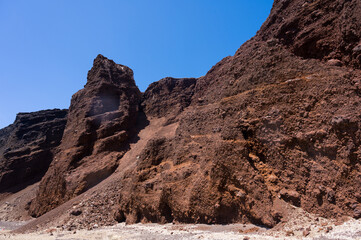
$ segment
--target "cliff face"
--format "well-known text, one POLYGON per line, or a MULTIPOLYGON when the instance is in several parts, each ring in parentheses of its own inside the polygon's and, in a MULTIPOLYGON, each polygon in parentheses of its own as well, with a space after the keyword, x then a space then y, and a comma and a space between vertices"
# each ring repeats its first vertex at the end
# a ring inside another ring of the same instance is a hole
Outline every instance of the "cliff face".
MULTIPOLYGON (((198 79, 195 85, 191 102, 177 117, 179 125, 174 137, 151 140, 139 157, 138 163, 132 174, 130 191, 120 191, 118 221, 170 221, 216 223, 249 222, 272 226, 282 219, 282 214, 275 205, 275 201, 280 198, 289 203, 326 217, 337 217, 343 215, 360 217, 360 156, 361 117, 359 113, 361 80, 359 44, 361 31, 359 22, 361 11, 359 1, 308 1, 275 1, 270 16, 255 37, 248 41, 231 57, 227 57, 213 67, 205 76, 198 79)), ((153 109, 162 109, 162 102, 153 100, 153 109)), ((164 112, 163 117, 169 116, 164 112)))
POLYGON ((52 160, 55 149, 60 143, 66 122, 67 110, 53 109, 55 110, 49 110, 30 113, 19 113, 14 123, 6 128, 0 130, 0 192, 11 192, 16 191, 24 187, 32 181, 36 180, 40 180, 47 170, 52 160))
POLYGON ((345 215, 361 218, 361 204, 361 116, 359 112, 361 101, 360 38, 361 3, 356 0, 319 0, 315 1, 293 0, 275 1, 269 17, 255 37, 241 46, 234 56, 224 58, 200 79, 180 79, 166 78, 150 85, 142 97, 135 85, 131 69, 100 56, 95 59, 85 87, 73 96, 61 145, 48 171, 41 182, 38 194, 30 206, 31 215, 39 216, 86 191, 106 178, 101 189, 94 189, 78 208, 89 213, 82 217, 74 216, 70 222, 85 227, 95 215, 102 215, 99 224, 109 224, 115 221, 140 222, 173 222, 220 223, 249 222, 270 226, 277 224, 284 217, 277 204, 281 200, 325 217, 339 217, 345 215), (144 127, 142 134, 137 133, 139 126, 144 127))
POLYGON ((68 119, 61 145, 48 171, 40 183, 39 192, 36 198, 30 206, 30 211, 33 216, 38 216, 48 211, 92 187, 110 175, 116 168, 119 160, 128 149, 129 139, 134 133, 133 125, 137 118, 138 110, 141 98, 141 94, 134 82, 132 70, 125 66, 116 64, 112 61, 98 54, 91 69, 88 74, 87 83, 84 88, 73 95, 69 110, 68 119))
POLYGON ((153 83, 148 87, 143 96, 142 106, 147 116, 152 117, 161 117, 174 115, 175 116, 183 111, 187 107, 190 105, 192 97, 194 93, 194 89, 196 82, 196 78, 187 78, 179 79, 168 77, 153 83))
POLYGON ((258 33, 257 38, 264 41, 269 40, 273 38, 278 40, 296 55, 305 58, 313 58, 326 61, 334 58, 333 64, 344 65, 360 69, 361 67, 361 44, 360 40, 361 34, 361 16, 360 12, 361 8, 361 1, 329 0, 309 0, 305 1, 301 0, 276 0, 273 7, 271 14, 258 33))
POLYGON ((304 74, 321 71, 329 71, 325 65, 321 67, 321 63, 331 66, 346 66, 352 69, 360 69, 361 63, 361 32, 360 17, 361 5, 360 1, 330 0, 276 0, 268 18, 254 37, 241 46, 234 56, 225 58, 214 66, 208 73, 197 81, 195 97, 213 101, 251 89, 260 84, 267 84, 298 77, 300 73, 304 74))

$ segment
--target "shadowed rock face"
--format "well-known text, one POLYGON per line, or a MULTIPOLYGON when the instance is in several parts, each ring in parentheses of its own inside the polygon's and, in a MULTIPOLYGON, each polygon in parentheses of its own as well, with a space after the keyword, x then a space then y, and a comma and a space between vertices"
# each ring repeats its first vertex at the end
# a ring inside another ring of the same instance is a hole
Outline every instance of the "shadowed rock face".
POLYGON ((138 114, 138 109, 141 98, 141 94, 134 82, 132 70, 125 66, 117 64, 100 55, 94 60, 94 64, 88 75, 88 81, 84 88, 73 95, 69 110, 68 119, 61 145, 47 173, 41 182, 38 195, 31 205, 30 210, 31 214, 35 216, 41 215, 95 185, 110 175, 115 169, 119 160, 128 149, 129 138, 133 134, 132 130, 138 114))
POLYGON ((361 43, 360 39, 361 35, 361 2, 356 0, 347 1, 343 0, 276 0, 271 13, 269 17, 260 30, 258 34, 257 38, 264 41, 277 39, 295 54, 304 58, 313 58, 326 61, 334 58, 340 62, 330 61, 330 64, 339 64, 353 67, 361 69, 361 43))
POLYGON ((160 117, 180 114, 184 109, 190 105, 192 97, 194 93, 194 89, 196 82, 196 78, 185 78, 179 79, 168 77, 151 84, 144 93, 143 98, 142 104, 144 111, 148 116, 153 117, 160 117))
POLYGON ((19 113, 14 123, 6 128, 0 130, 0 192, 16 191, 26 186, 31 181, 40 180, 47 170, 53 158, 54 150, 60 143, 66 122, 67 110, 54 109, 30 113, 19 113))
MULTIPOLYGON (((338 217, 344 215, 360 217, 361 199, 361 117, 360 113, 361 97, 361 79, 359 46, 360 30, 360 0, 321 0, 315 1, 293 0, 275 1, 269 17, 255 37, 241 46, 234 56, 227 57, 218 63, 204 76, 197 79, 180 79, 166 78, 150 85, 142 97, 134 82, 132 70, 100 56, 95 59, 85 87, 73 96, 69 111, 68 120, 61 145, 47 173, 41 182, 39 192, 30 209, 31 215, 38 216, 85 191, 110 175, 122 161, 137 121, 137 115, 141 114, 158 124, 150 125, 159 127, 159 135, 146 136, 148 142, 133 148, 134 152, 128 156, 126 170, 118 168, 115 174, 117 182, 112 182, 112 177, 106 185, 108 194, 98 191, 94 196, 102 195, 87 206, 107 206, 114 211, 115 220, 129 222, 173 222, 218 223, 249 222, 270 226, 277 224, 283 218, 275 201, 279 199, 325 217, 338 217), (159 126, 159 117, 164 121, 164 126, 159 126), (171 134, 165 134, 170 129, 174 129, 171 134)), ((113 215, 106 211, 102 217, 107 224, 112 221, 113 215)), ((87 219, 82 222, 78 216, 76 224, 86 226, 87 219)), ((100 215, 99 209, 93 209, 85 218, 90 218, 93 211, 100 215)), ((10 128, 0 134, 6 134, 10 128)))

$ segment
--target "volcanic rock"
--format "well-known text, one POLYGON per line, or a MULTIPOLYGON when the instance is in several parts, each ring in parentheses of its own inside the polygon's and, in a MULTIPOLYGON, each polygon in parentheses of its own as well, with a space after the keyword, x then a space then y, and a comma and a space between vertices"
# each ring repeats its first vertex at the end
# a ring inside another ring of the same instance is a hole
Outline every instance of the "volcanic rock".
POLYGON ((194 89, 196 82, 196 78, 187 78, 179 79, 168 77, 151 84, 144 93, 143 98, 142 105, 147 116, 154 117, 160 117, 173 115, 177 115, 190 105, 192 97, 194 93, 194 89))
POLYGON ((334 59, 338 59, 346 65, 361 69, 361 53, 358 49, 360 44, 361 32, 361 2, 356 0, 275 0, 272 10, 270 15, 257 34, 257 38, 262 40, 275 39, 292 51, 296 55, 307 59, 312 58, 323 60, 334 59))
POLYGON ((39 181, 47 170, 52 160, 55 149, 60 143, 66 123, 67 110, 53 109, 55 110, 47 110, 29 113, 19 113, 16 118, 15 122, 9 126, 0 130, 0 192, 14 192, 26 187, 29 182, 39 181))
MULTIPOLYGON (((356 1, 308 1, 294 0, 290 1, 275 1, 270 16, 256 36, 242 46, 234 56, 225 58, 214 66, 206 75, 197 80, 190 105, 182 111, 178 117, 179 125, 173 138, 151 140, 140 156, 136 168, 127 182, 132 184, 127 191, 120 191, 119 214, 121 221, 133 222, 142 221, 160 222, 167 221, 214 223, 249 222, 272 226, 278 222, 273 213, 273 201, 280 195, 286 200, 311 212, 327 217, 334 217, 342 214, 352 216, 354 212, 346 206, 347 199, 355 199, 360 187, 360 127, 361 118, 358 107, 361 102, 361 96, 355 84, 361 76, 359 57, 350 52, 359 42, 360 30, 356 20, 360 18, 360 3, 356 1), (327 59, 334 59, 351 68, 343 67, 339 64, 327 65, 327 59), (330 187, 319 190, 319 183, 330 187), (318 14, 318 18, 309 19, 312 14, 318 14), (341 20, 337 19, 338 13, 343 16, 341 20), (292 189, 285 192, 280 189, 292 189)), ((155 104, 152 112, 161 112, 161 103, 158 111, 155 104)), ((160 116, 168 117, 167 112, 163 112, 160 116)), ((157 98, 155 93, 152 98, 157 98)))
POLYGON ((59 150, 47 173, 41 181, 37 197, 30 206, 31 215, 38 216, 56 207, 92 187, 110 175, 116 168, 119 160, 129 148, 129 142, 134 130, 133 125, 137 119, 141 97, 141 93, 136 86, 131 68, 117 64, 99 54, 94 61, 92 69, 88 73, 87 82, 83 89, 73 95, 69 111, 67 123, 59 150))
MULTIPOLYGON (((100 56, 95 59, 85 87, 73 96, 69 111, 68 120, 59 150, 41 183, 37 197, 30 206, 30 214, 39 216, 69 200, 83 198, 87 207, 76 219, 88 227, 92 224, 87 220, 100 218, 99 224, 111 223, 110 217, 120 222, 162 222, 221 223, 248 222, 272 227, 282 219, 283 212, 276 211, 277 204, 285 204, 280 198, 313 213, 332 218, 344 215, 360 218, 359 208, 349 206, 359 201, 361 192, 361 117, 360 113, 361 97, 360 31, 361 3, 356 0, 276 0, 269 17, 255 37, 243 44, 234 56, 226 57, 210 69, 206 75, 197 79, 180 79, 166 78, 150 85, 142 97, 134 82, 131 69, 100 56), (136 130, 140 120, 139 115, 145 123, 139 135, 136 130), (86 191, 90 196, 77 196, 86 191)), ((68 220, 69 226, 73 226, 74 220, 68 220)), ((63 208, 70 208, 66 203, 63 208)))
POLYGON ((297 192, 292 190, 282 189, 280 192, 280 194, 281 198, 288 202, 290 202, 294 205, 296 206, 300 206, 300 194, 297 192))

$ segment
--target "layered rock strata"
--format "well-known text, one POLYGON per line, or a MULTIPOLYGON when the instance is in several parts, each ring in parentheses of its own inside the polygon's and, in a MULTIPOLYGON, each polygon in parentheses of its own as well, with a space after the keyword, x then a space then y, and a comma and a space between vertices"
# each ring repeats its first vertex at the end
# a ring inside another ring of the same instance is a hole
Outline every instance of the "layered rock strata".
POLYGON ((0 130, 0 192, 10 192, 17 191, 24 187, 31 182, 41 179, 47 170, 52 160, 56 148, 60 143, 66 123, 67 110, 55 109, 29 113, 19 113, 16 118, 15 122, 11 125, 5 128, 0 130))

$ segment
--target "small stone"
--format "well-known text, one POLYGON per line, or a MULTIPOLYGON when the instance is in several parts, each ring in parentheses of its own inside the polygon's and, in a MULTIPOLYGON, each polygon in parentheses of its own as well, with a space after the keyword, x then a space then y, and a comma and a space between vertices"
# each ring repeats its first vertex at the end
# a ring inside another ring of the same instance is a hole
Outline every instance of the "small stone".
POLYGON ((337 126, 346 125, 348 122, 349 124, 349 119, 347 117, 343 116, 334 116, 331 121, 331 123, 333 126, 337 126))
POLYGON ((360 208, 359 206, 355 208, 353 213, 353 217, 356 219, 360 219, 361 217, 361 206, 360 208))
POLYGON ((287 202, 289 202, 296 206, 300 206, 300 195, 297 191, 285 189, 283 189, 280 191, 280 195, 283 200, 287 202))
POLYGON ((276 175, 272 174, 268 177, 268 180, 272 183, 277 183, 278 179, 278 177, 276 175))
POLYGON ((326 229, 326 233, 330 232, 333 228, 332 226, 328 226, 326 229))
POLYGON ((316 188, 317 189, 312 190, 314 191, 312 192, 315 197, 317 197, 321 195, 321 191, 320 190, 316 188))
POLYGON ((78 216, 82 214, 82 211, 78 209, 79 210, 75 210, 71 211, 71 213, 69 214, 76 216, 78 216))
POLYGON ((327 64, 331 66, 342 66, 342 62, 340 60, 336 59, 331 59, 327 61, 327 64))
POLYGON ((242 191, 238 191, 236 195, 238 197, 242 199, 244 199, 246 197, 246 193, 245 192, 241 190, 242 191))
POLYGON ((305 237, 309 235, 310 234, 310 230, 306 229, 303 231, 303 236, 305 237))
POLYGON ((336 200, 335 196, 335 192, 333 190, 329 189, 328 188, 327 194, 327 198, 328 202, 333 203, 335 203, 335 198, 336 200))

